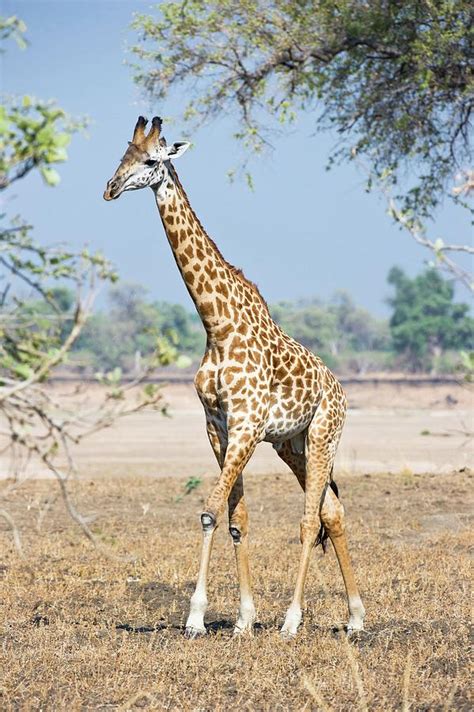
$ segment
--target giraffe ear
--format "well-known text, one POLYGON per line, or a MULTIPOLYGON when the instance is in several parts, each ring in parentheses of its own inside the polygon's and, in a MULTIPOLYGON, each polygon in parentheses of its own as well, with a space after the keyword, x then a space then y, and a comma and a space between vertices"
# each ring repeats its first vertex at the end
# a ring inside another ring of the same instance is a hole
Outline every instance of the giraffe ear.
POLYGON ((166 147, 166 151, 167 159, 175 159, 180 157, 189 148, 191 144, 188 142, 177 142, 166 147))

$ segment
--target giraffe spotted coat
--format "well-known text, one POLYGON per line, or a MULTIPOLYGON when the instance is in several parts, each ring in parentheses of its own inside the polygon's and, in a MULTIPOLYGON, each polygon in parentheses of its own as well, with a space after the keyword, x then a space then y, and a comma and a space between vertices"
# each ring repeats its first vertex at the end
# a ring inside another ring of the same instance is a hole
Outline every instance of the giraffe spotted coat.
POLYGON ((229 529, 233 539, 240 587, 240 606, 234 633, 251 631, 256 616, 251 587, 248 551, 248 515, 245 501, 242 472, 258 443, 267 440, 293 471, 305 493, 304 513, 300 525, 302 551, 295 591, 282 628, 283 636, 295 636, 302 617, 303 590, 311 553, 322 521, 336 552, 346 589, 349 612, 348 631, 362 629, 364 613, 348 552, 343 507, 328 485, 346 413, 346 399, 339 382, 319 358, 283 332, 270 316, 267 306, 255 285, 225 260, 196 217, 171 161, 181 156, 190 145, 182 142, 168 146, 161 135, 161 119, 154 117, 150 133, 145 134, 146 120, 139 116, 132 140, 116 172, 108 183, 103 197, 107 200, 117 199, 123 192, 150 186, 153 191, 166 235, 182 278, 199 314, 207 334, 206 351, 195 377, 195 386, 204 408, 208 435, 220 467, 220 474, 201 516, 203 536, 199 573, 186 626, 186 634, 191 638, 205 633, 204 617, 207 606, 207 581, 214 534, 227 505, 229 516, 229 529))

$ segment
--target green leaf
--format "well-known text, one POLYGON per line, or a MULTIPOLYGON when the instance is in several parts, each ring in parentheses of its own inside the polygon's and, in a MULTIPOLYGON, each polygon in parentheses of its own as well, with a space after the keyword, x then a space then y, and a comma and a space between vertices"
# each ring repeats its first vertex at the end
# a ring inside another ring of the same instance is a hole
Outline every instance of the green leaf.
POLYGON ((175 363, 176 367, 180 369, 184 369, 190 367, 192 364, 192 359, 188 356, 184 354, 180 354, 177 358, 175 363))
POLYGON ((45 181, 48 185, 53 187, 57 185, 60 181, 60 176, 58 172, 54 169, 49 167, 43 166, 40 170, 43 177, 45 181))
POLYGON ((68 146, 71 140, 71 136, 69 134, 65 133, 60 133, 55 135, 54 142, 55 146, 59 148, 64 148, 68 146))
POLYGON ((63 162, 67 160, 67 152, 65 148, 55 148, 52 150, 47 152, 45 157, 48 163, 59 162, 63 162))
POLYGON ((27 364, 23 363, 16 363, 14 367, 14 371, 19 378, 23 380, 27 380, 31 376, 33 372, 31 367, 27 364))

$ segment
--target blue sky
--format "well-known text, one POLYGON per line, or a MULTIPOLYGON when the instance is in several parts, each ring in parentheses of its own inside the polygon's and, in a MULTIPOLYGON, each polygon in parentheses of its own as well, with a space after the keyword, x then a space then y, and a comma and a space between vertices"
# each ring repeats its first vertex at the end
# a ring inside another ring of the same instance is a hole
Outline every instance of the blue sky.
MULTIPOLYGON (((138 114, 178 117, 187 99, 176 94, 164 105, 151 105, 133 82, 131 70, 126 64, 127 48, 135 39, 128 28, 134 11, 145 12, 151 7, 149 2, 122 0, 46 0, 24 1, 2 0, 2 14, 20 16, 28 26, 29 49, 21 51, 11 43, 2 61, 2 92, 56 99, 63 108, 75 115, 88 115, 92 121, 87 137, 74 137, 68 162, 60 167, 62 182, 56 189, 45 187, 39 176, 30 176, 17 184, 1 200, 9 213, 19 213, 35 226, 37 239, 45 243, 68 242, 76 246, 87 244, 102 251, 116 263, 122 280, 144 283, 154 298, 192 305, 172 258, 150 189, 127 194, 111 204, 101 199, 107 179, 112 175, 130 137, 138 114)), ((386 314, 386 274, 395 263, 415 275, 429 255, 389 221, 382 199, 364 192, 364 177, 352 166, 343 166, 326 173, 325 166, 334 138, 324 133, 315 136, 311 116, 302 116, 292 130, 274 142, 275 151, 251 166, 256 191, 250 192, 243 180, 230 185, 225 173, 239 162, 239 147, 232 139, 233 124, 229 117, 202 129, 192 137, 195 146, 175 165, 195 210, 226 258, 257 283, 268 302, 316 296, 327 300, 338 289, 348 290, 356 301, 377 314, 386 314)), ((446 207, 440 214, 433 235, 457 238, 466 229, 455 209, 446 207)), ((168 141, 180 140, 184 133, 178 122, 163 131, 168 141)))

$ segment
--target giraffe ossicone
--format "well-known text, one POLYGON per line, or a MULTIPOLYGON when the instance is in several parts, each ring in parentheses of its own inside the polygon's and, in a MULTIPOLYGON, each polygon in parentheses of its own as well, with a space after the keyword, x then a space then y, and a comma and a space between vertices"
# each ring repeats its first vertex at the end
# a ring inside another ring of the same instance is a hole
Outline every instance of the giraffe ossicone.
POLYGON ((139 117, 130 143, 113 177, 108 181, 104 196, 106 200, 117 199, 123 192, 148 187, 153 191, 163 226, 179 270, 207 333, 206 351, 195 377, 195 386, 204 409, 208 436, 221 470, 218 482, 208 498, 201 519, 203 535, 199 572, 186 625, 186 635, 192 638, 205 633, 204 619, 207 607, 207 581, 214 534, 227 506, 230 532, 233 540, 240 588, 240 607, 235 629, 236 634, 252 630, 255 614, 250 578, 248 550, 248 515, 245 501, 242 473, 258 442, 271 442, 279 456, 292 469, 305 493, 304 512, 300 527, 302 550, 295 591, 282 628, 283 636, 295 636, 302 618, 303 591, 312 548, 328 536, 333 544, 345 585, 349 612, 348 631, 362 629, 365 612, 358 591, 348 551, 344 521, 344 510, 334 490, 330 486, 334 460, 346 413, 346 399, 340 383, 320 359, 286 334, 273 320, 256 286, 225 260, 215 244, 206 233, 190 204, 172 163, 188 149, 187 141, 168 145, 161 135, 162 121, 158 116, 153 118, 150 131, 146 133, 147 120, 139 117))

